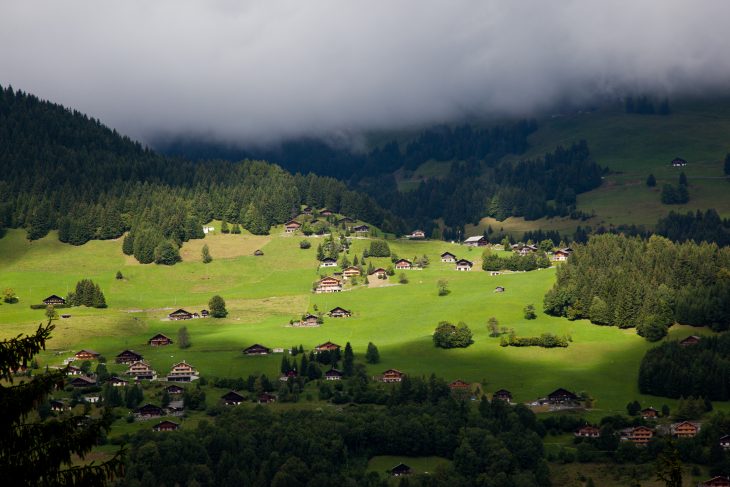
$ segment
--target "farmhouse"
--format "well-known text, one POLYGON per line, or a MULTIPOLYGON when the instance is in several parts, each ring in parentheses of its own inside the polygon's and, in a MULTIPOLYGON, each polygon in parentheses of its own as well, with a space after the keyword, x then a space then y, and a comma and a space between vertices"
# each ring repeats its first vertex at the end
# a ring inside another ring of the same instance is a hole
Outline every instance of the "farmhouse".
POLYGON ((69 405, 68 407, 63 401, 59 400, 51 400, 50 403, 51 409, 52 411, 61 412, 69 409, 69 405))
POLYGON ((73 376, 82 375, 83 371, 79 368, 72 365, 68 365, 66 368, 66 375, 69 376, 73 376))
POLYGON ((87 350, 85 349, 80 351, 75 354, 75 359, 78 360, 94 360, 98 359, 100 355, 99 353, 92 350, 87 350))
POLYGON ((330 210, 326 208, 324 208, 320 210, 319 213, 321 216, 329 216, 333 215, 333 212, 330 210))
POLYGON ((406 475, 410 475, 412 473, 412 469, 408 465, 401 463, 393 467, 390 471, 392 476, 394 477, 398 477, 406 475))
POLYGON ((493 394, 493 400, 495 399, 499 399, 509 403, 513 402, 512 401, 512 395, 510 391, 504 389, 500 389, 493 394))
POLYGON ((469 237, 463 242, 465 246, 476 247, 480 247, 488 245, 488 240, 482 235, 480 236, 475 236, 469 237))
POLYGON ((381 268, 377 268, 370 273, 371 276, 376 276, 376 278, 381 279, 387 279, 387 272, 385 269, 381 268))
POLYGON ((327 257, 320 261, 320 267, 336 267, 337 265, 337 261, 336 259, 327 257))
POLYGON ((43 300, 43 304, 55 306, 60 305, 65 305, 67 301, 63 298, 56 295, 51 295, 43 300))
POLYGON ((268 404, 276 401, 276 396, 272 394, 266 392, 262 392, 258 397, 258 403, 261 404, 268 404))
POLYGON ((683 167, 687 165, 687 161, 681 158, 677 157, 678 158, 673 159, 671 164, 672 164, 673 167, 683 167))
POLYGON ((334 277, 328 276, 319 280, 315 289, 315 293, 323 293, 342 292, 342 284, 340 280, 334 277))
POLYGON ((691 335, 680 341, 679 344, 682 346, 689 346, 698 344, 700 342, 701 338, 700 336, 691 335))
POLYGON ((353 232, 358 233, 368 233, 369 231, 369 226, 364 224, 362 225, 354 226, 352 229, 353 232))
POLYGON ((120 378, 116 376, 111 376, 108 380, 107 382, 114 387, 124 387, 128 385, 128 381, 124 379, 120 378))
POLYGON ((335 351, 340 349, 341 347, 338 345, 330 341, 328 341, 315 347, 314 352, 319 353, 319 352, 328 351, 335 351))
POLYGON ((626 439, 632 442, 638 446, 645 446, 653 438, 654 434, 654 430, 648 427, 644 426, 639 426, 629 430, 626 439))
POLYGON ((168 394, 173 395, 183 394, 184 392, 184 388, 180 386, 176 385, 170 385, 165 388, 165 390, 168 394))
POLYGON ((313 314, 307 314, 297 323, 299 324, 294 326, 300 326, 315 327, 320 325, 318 316, 313 314))
POLYGON ((302 214, 306 215, 310 215, 313 213, 313 209, 309 206, 305 206, 302 210, 302 214))
POLYGON ((575 436, 577 437, 598 438, 600 435, 600 429, 594 426, 587 425, 580 428, 575 432, 575 436))
POLYGON ((179 309, 169 314, 168 317, 171 320, 188 320, 193 318, 193 314, 183 309, 179 309))
POLYGON ((343 276, 345 280, 349 278, 356 277, 361 275, 361 272, 359 268, 354 266, 350 266, 343 270, 343 276))
POLYGON ((390 383, 401 382, 403 377, 405 374, 395 369, 389 369, 383 372, 382 376, 380 380, 381 382, 390 383))
POLYGON ((348 317, 352 315, 351 311, 345 309, 341 307, 336 307, 329 311, 328 315, 333 318, 348 317))
POLYGON ((147 419, 155 417, 160 417, 164 415, 164 411, 161 407, 153 405, 148 403, 140 407, 135 410, 135 414, 138 419, 147 419))
POLYGON ((243 350, 243 354, 248 355, 266 355, 270 353, 270 349, 262 345, 258 344, 253 344, 255 345, 250 346, 243 350))
POLYGON ((579 401, 577 396, 573 393, 563 388, 559 388, 552 392, 545 398, 540 401, 542 403, 546 403, 552 405, 556 405, 577 404, 579 401))
POLYGON ((222 401, 227 405, 238 405, 245 401, 245 398, 240 394, 234 391, 230 391, 222 396, 222 401))
POLYGON ((425 232, 422 230, 415 230, 407 237, 410 239, 425 239, 425 232))
POLYGON ((153 431, 160 432, 173 431, 179 429, 180 425, 179 424, 169 420, 165 420, 153 426, 153 431))
POLYGON ((119 364, 129 364, 140 361, 143 359, 142 355, 131 350, 125 350, 119 354, 115 358, 115 362, 119 364))
POLYGON ((412 264, 409 260, 405 259, 399 259, 395 264, 395 269, 400 270, 408 270, 412 269, 412 264))
POLYGON ((701 425, 687 421, 672 424, 670 428, 672 436, 679 438, 692 438, 698 434, 701 425))
POLYGON ((706 481, 699 483, 697 487, 730 487, 730 479, 726 477, 716 476, 706 481))
POLYGON ((147 341, 150 346, 164 346, 172 344, 174 342, 169 338, 162 334, 157 334, 147 341))
POLYGON ((643 408, 640 412, 643 419, 653 419, 658 417, 658 410, 652 407, 643 408))
POLYGON ((567 261, 568 257, 571 255, 572 251, 569 249, 558 249, 553 252, 552 259, 559 262, 562 261, 567 261))
POLYGON ((205 318, 209 317, 209 311, 205 309, 202 309, 200 313, 201 317, 205 318))
POLYGON ((81 375, 74 378, 69 382, 70 385, 77 388, 91 387, 96 385, 97 383, 95 379, 85 376, 81 375))
POLYGON ((198 372, 189 364, 183 361, 176 364, 174 364, 170 372, 167 376, 166 380, 171 382, 175 381, 180 382, 189 382, 195 380, 199 378, 198 372))
POLYGON ((532 245, 524 245, 516 250, 516 252, 520 255, 524 256, 533 253, 537 252, 538 248, 536 246, 532 245))
POLYGON ((300 229, 302 225, 298 221, 294 220, 291 220, 285 223, 285 232, 288 233, 292 233, 300 229))
POLYGON ((730 449, 730 435, 725 435, 720 438, 719 441, 720 446, 724 449, 730 449))
POLYGON ((343 372, 339 370, 332 368, 325 373, 325 379, 328 380, 332 381, 339 380, 343 377, 343 372))
POLYGON ((470 271, 472 268, 473 264, 471 261, 464 259, 459 259, 456 263, 456 270, 459 271, 470 271))
POLYGON ((448 386, 452 391, 459 390, 470 390, 471 386, 471 384, 460 379, 457 379, 449 384, 448 386))
POLYGON ((352 218, 348 217, 344 217, 340 219, 337 222, 338 225, 342 225, 352 223, 354 223, 354 221, 352 218))
POLYGON ((150 365, 144 361, 139 361, 130 365, 126 373, 126 375, 134 377, 137 380, 155 380, 157 376, 156 371, 152 369, 150 365))
POLYGON ((456 262, 456 256, 453 254, 449 252, 443 252, 440 257, 442 262, 448 263, 452 263, 456 262))

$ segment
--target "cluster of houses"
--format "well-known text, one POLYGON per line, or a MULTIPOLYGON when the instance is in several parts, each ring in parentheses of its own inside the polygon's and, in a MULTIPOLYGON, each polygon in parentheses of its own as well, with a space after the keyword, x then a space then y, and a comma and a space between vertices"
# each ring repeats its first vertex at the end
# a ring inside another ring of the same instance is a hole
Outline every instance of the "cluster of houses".
POLYGON ((201 318, 208 318, 210 315, 208 310, 204 309, 199 312, 201 313, 195 312, 191 313, 183 309, 179 309, 168 314, 168 319, 175 321, 180 320, 185 320, 201 318))
MULTIPOLYGON (((518 254, 523 256, 538 252, 539 248, 537 246, 530 244, 516 243, 518 244, 511 245, 510 250, 518 254)), ((483 235, 469 237, 462 243, 466 246, 473 247, 483 247, 489 245, 489 240, 483 235)), ((555 261, 566 261, 573 251, 573 249, 569 247, 553 250, 551 258, 555 261)))
POLYGON ((459 259, 453 254, 449 252, 445 252, 440 255, 441 262, 448 263, 454 263, 456 267, 454 268, 458 271, 471 271, 474 263, 466 259, 459 259))
MULTIPOLYGON (((642 425, 624 429, 619 432, 622 441, 629 441, 638 446, 645 446, 657 435, 671 436, 675 438, 694 438, 699 432, 702 426, 697 422, 683 421, 664 426, 656 427, 656 428, 642 425)), ((592 438, 596 438, 600 437, 601 433, 598 427, 591 425, 587 425, 578 429, 575 433, 575 437, 592 438)), ((730 435, 726 435, 720 441, 720 445, 725 449, 730 448, 730 435)))
MULTIPOLYGON (((351 225, 356 222, 351 218, 345 216, 335 222, 339 225, 347 225, 348 230, 353 233, 362 235, 367 234, 370 232, 369 226, 365 224, 355 225, 351 225)), ((285 233, 292 234, 300 230, 303 225, 301 222, 295 219, 291 219, 284 224, 285 233)), ((328 217, 334 215, 334 212, 326 208, 324 208, 318 212, 320 216, 328 217)), ((307 206, 302 211, 302 215, 311 216, 315 213, 312 208, 307 206)), ((316 218, 312 223, 317 222, 316 218)))

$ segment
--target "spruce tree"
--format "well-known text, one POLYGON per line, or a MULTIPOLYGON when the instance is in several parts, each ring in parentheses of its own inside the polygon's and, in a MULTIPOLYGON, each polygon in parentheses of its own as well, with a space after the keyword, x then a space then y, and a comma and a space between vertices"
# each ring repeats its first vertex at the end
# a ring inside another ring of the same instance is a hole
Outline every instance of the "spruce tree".
POLYGON ((368 344, 365 358, 367 363, 371 364, 375 364, 379 363, 380 359, 379 352, 377 346, 370 342, 368 344))
POLYGON ((64 371, 50 372, 35 376, 34 380, 13 386, 13 371, 25 366, 44 348, 54 326, 49 322, 45 327, 41 325, 33 335, 0 341, 0 377, 4 382, 0 386, 0 407, 3 425, 0 429, 0 470, 3 474, 4 481, 19 486, 57 485, 62 486, 103 486, 116 477, 122 475, 122 464, 119 452, 112 459, 97 465, 78 465, 72 456, 77 455, 83 460, 104 433, 108 432, 113 418, 107 410, 100 419, 96 419, 80 415, 36 422, 30 420, 30 413, 40 404, 45 403, 58 384, 65 380, 64 371))
POLYGON ((653 174, 649 174, 646 181, 646 186, 651 187, 655 187, 656 185, 656 179, 653 174))
POLYGON ((212 262, 213 259, 209 251, 208 245, 204 244, 201 251, 202 262, 205 264, 212 262))
POLYGON ((221 232, 224 234, 228 234, 230 231, 228 223, 224 220, 223 219, 221 226, 221 232))
POLYGON ((348 341, 345 346, 343 362, 343 372, 344 376, 348 377, 352 375, 354 370, 354 354, 350 342, 348 341))

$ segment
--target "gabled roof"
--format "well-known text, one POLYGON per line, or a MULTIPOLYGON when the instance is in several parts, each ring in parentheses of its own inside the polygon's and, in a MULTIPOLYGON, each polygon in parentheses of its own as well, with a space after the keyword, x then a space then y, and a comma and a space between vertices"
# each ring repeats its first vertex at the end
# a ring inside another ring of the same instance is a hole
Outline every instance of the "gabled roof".
POLYGON ((372 275, 378 273, 384 273, 388 272, 384 269, 380 267, 375 269, 369 274, 372 275))
POLYGON ((396 369, 388 369, 382 373, 384 374, 382 375, 388 374, 403 375, 403 372, 400 371, 396 369))
POLYGON ((245 401, 245 397, 240 394, 234 391, 230 391, 222 396, 221 398, 225 401, 237 402, 241 402, 245 401))
POLYGON ((330 341, 321 344, 314 348, 319 349, 337 349, 341 348, 340 346, 330 341))
POLYGON ((470 261, 466 259, 460 259, 456 261, 457 266, 458 265, 464 265, 473 266, 473 262, 470 261))
POLYGON ((301 226, 301 223, 295 220, 291 220, 287 222, 286 221, 285 226, 292 226, 294 225, 301 226))
POLYGON ((172 341, 170 338, 165 335, 161 333, 159 333, 151 337, 149 341, 155 340, 158 339, 164 339, 172 341))
POLYGON ((56 300, 65 301, 65 298, 63 298, 54 294, 53 294, 44 299, 43 301, 56 300))
POLYGON ((338 306, 334 308, 329 311, 330 314, 335 313, 350 313, 350 311, 338 306))
POLYGON ((549 394, 548 397, 560 396, 564 396, 569 398, 572 399, 577 399, 577 396, 573 393, 563 388, 558 388, 549 394))
POLYGON ((484 236, 483 235, 479 235, 477 236, 471 236, 464 240, 464 243, 480 242, 481 241, 486 240, 484 236))
POLYGON ((460 379, 457 379, 450 383, 449 386, 451 388, 468 388, 471 384, 460 379))
POLYGON ((511 396, 512 395, 511 392, 505 389, 500 389, 493 394, 496 395, 507 395, 511 396))
POLYGON ((343 376, 343 372, 339 370, 332 368, 325 373, 325 376, 332 376, 341 377, 343 376))
POLYGON ((142 357, 142 355, 132 350, 127 349, 119 353, 116 357, 121 357, 126 355, 130 355, 138 357, 141 359, 142 357))
POLYGON ((173 430, 179 428, 179 424, 175 422, 168 420, 164 420, 153 426, 153 430, 161 429, 164 425, 168 425, 173 426, 173 430))
POLYGON ((409 472, 413 469, 404 463, 400 463, 394 467, 390 470, 392 474, 400 474, 404 473, 409 472))
POLYGON ((336 259, 329 257, 325 257, 325 258, 320 261, 322 262, 337 262, 336 259))
POLYGON ((259 350, 263 349, 267 351, 269 350, 269 348, 259 344, 254 344, 244 349, 243 352, 246 353, 247 351, 258 350, 259 350))
POLYGON ((410 261, 407 259, 401 258, 395 262, 396 265, 400 263, 406 263, 410 265, 412 265, 411 261, 410 261))
POLYGON ((360 272, 360 270, 358 267, 354 266, 349 266, 343 270, 343 272, 352 271, 350 270, 360 272))
POLYGON ((76 353, 76 355, 82 354, 80 353, 85 353, 97 356, 100 355, 98 352, 88 349, 83 349, 76 353))
POLYGON ((309 313, 302 318, 303 322, 304 321, 311 319, 315 319, 316 320, 320 318, 316 315, 309 313))
POLYGON ((443 257, 448 256, 456 257, 455 256, 454 254, 447 251, 448 252, 444 252, 439 256, 443 257))
POLYGON ((186 310, 182 309, 179 309, 168 314, 170 315, 176 315, 181 314, 189 315, 193 314, 191 313, 186 310))

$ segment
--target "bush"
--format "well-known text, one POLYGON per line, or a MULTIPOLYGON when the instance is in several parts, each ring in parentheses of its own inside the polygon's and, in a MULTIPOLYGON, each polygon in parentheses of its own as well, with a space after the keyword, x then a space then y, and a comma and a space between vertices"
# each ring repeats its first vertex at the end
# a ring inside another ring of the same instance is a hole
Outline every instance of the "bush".
POLYGON ((472 333, 468 326, 463 322, 461 322, 456 326, 446 321, 441 321, 437 327, 433 335, 434 344, 438 347, 443 348, 464 348, 473 343, 472 333))
POLYGON ((368 255, 371 257, 390 257, 391 253, 390 249, 387 243, 383 240, 373 240, 370 244, 368 255))
POLYGON ((225 302, 223 298, 218 295, 214 295, 209 301, 210 315, 215 318, 222 318, 226 317, 228 313, 225 306, 225 302))
POLYGON ((535 312, 535 308, 533 304, 528 304, 523 310, 525 319, 530 320, 536 319, 537 316, 535 312))
POLYGON ((301 240, 299 244, 300 249, 307 249, 311 248, 311 242, 310 242, 307 240, 301 240))
POLYGON ((403 272, 401 272, 399 276, 399 283, 402 284, 407 284, 409 281, 405 273, 403 272))
POLYGON ((513 333, 508 337, 502 337, 500 345, 504 347, 509 346, 521 347, 532 346, 537 346, 545 348, 555 348, 559 347, 563 348, 568 347, 569 341, 571 341, 570 336, 559 336, 549 333, 545 333, 537 337, 518 337, 513 333))

